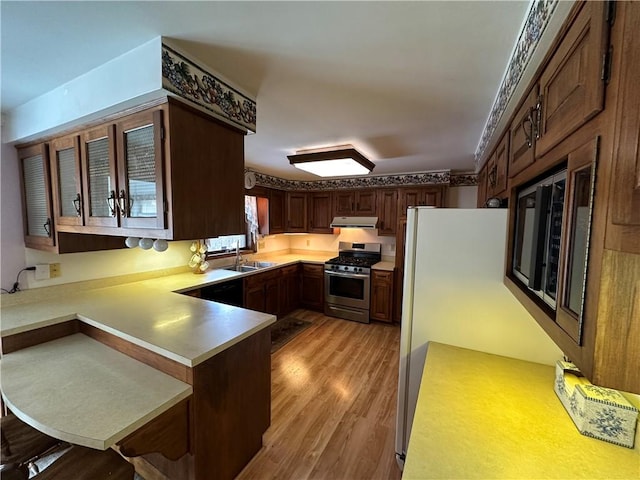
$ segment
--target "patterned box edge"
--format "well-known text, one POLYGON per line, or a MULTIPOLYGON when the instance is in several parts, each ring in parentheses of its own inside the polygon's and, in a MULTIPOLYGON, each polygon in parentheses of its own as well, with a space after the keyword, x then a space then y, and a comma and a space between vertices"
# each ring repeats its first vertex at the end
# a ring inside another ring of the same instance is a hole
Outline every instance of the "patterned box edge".
POLYGON ((575 385, 573 392, 569 397, 565 376, 566 373, 581 375, 576 366, 568 362, 558 361, 556 365, 554 388, 556 394, 579 432, 583 435, 609 443, 632 449, 634 448, 636 427, 637 429, 638 410, 625 399, 618 391, 594 385, 588 382, 575 385), (585 407, 590 401, 610 408, 606 411, 601 409, 596 413, 602 413, 604 417, 599 419, 587 418, 585 414, 585 407), (619 403, 590 397, 586 390, 591 388, 596 389, 600 392, 610 392, 623 403, 619 403), (624 418, 614 415, 615 410, 620 410, 625 413, 624 418), (592 430, 591 425, 602 428, 600 434, 592 430), (631 428, 624 428, 624 423, 629 423, 631 428), (610 434, 605 433, 606 430, 613 430, 610 434), (620 434, 624 434, 622 440, 618 438, 620 434))

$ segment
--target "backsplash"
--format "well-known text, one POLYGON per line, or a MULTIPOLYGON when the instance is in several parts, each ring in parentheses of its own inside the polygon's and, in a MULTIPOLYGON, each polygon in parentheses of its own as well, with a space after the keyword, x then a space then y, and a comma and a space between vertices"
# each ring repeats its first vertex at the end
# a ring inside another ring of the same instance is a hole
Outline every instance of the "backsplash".
POLYGON ((171 241, 166 252, 158 252, 152 249, 144 251, 139 248, 131 249, 126 248, 115 250, 62 254, 62 255, 26 248, 26 265, 32 265, 50 263, 61 263, 61 276, 53 279, 36 281, 32 272, 24 272, 21 277, 23 288, 37 288, 83 281, 168 269, 186 266, 192 253, 189 249, 192 241, 171 241))
POLYGON ((339 241, 348 242, 381 243, 382 253, 383 256, 393 257, 395 254, 395 237, 383 236, 378 236, 376 230, 354 229, 341 229, 340 234, 282 234, 266 236, 258 241, 258 253, 264 253, 285 250, 289 249, 299 251, 310 251, 337 252, 339 241))

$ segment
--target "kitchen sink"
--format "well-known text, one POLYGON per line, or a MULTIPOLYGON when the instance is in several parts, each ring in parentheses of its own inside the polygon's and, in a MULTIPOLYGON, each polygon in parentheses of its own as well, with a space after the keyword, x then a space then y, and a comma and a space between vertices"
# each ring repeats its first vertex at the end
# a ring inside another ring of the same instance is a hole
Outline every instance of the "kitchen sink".
POLYGON ((250 261, 247 261, 242 265, 258 268, 266 268, 270 267, 275 266, 278 264, 274 262, 250 261))
POLYGON ((241 272, 250 272, 264 268, 272 267, 278 264, 274 262, 250 261, 246 261, 239 265, 234 265, 223 267, 225 270, 241 272))
POLYGON ((258 270, 259 267, 248 265, 237 265, 239 266, 231 265, 233 266, 224 267, 224 269, 229 271, 244 272, 251 272, 257 270, 258 270))

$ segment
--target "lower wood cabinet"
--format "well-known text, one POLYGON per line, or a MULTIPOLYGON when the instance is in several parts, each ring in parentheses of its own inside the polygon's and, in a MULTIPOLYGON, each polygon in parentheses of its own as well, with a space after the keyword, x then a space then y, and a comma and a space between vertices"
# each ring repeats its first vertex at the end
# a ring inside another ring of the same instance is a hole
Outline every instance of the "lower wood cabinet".
POLYGON ((274 270, 245 277, 244 282, 244 308, 255 310, 271 314, 278 315, 279 311, 279 282, 280 270, 274 270))
POLYGON ((388 271, 372 270, 371 281, 370 319, 391 323, 394 315, 393 308, 394 284, 394 271, 388 271))
POLYGON ((303 263, 302 266, 301 299, 301 306, 305 308, 317 311, 323 311, 324 307, 324 265, 320 264, 311 264, 303 263))
POLYGON ((279 280, 279 316, 284 317, 300 306, 300 268, 299 264, 296 264, 280 269, 281 274, 279 280))

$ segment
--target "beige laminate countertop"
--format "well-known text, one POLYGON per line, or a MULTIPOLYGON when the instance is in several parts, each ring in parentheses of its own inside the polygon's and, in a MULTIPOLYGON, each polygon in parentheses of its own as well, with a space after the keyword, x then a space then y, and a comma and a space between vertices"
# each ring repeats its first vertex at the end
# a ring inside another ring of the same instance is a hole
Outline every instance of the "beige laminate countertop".
POLYGON ((81 291, 73 293, 63 286, 61 294, 53 298, 2 308, 1 337, 19 333, 77 318, 88 324, 190 367, 195 366, 276 321, 275 316, 179 294, 194 289, 266 271, 299 262, 323 263, 331 256, 312 254, 289 254, 282 255, 263 256, 261 260, 275 262, 275 266, 248 273, 241 273, 220 269, 214 269, 197 275, 190 272, 102 288, 81 291))
POLYGON ((553 391, 554 371, 553 367, 431 342, 429 346, 402 479, 640 479, 640 449, 637 431, 635 449, 630 449, 581 435, 553 391))
POLYGON ((4 355, 1 361, 3 398, 11 410, 21 419, 44 433, 64 441, 96 449, 105 450, 192 394, 193 390, 191 386, 110 348, 82 334, 75 334, 4 355))

